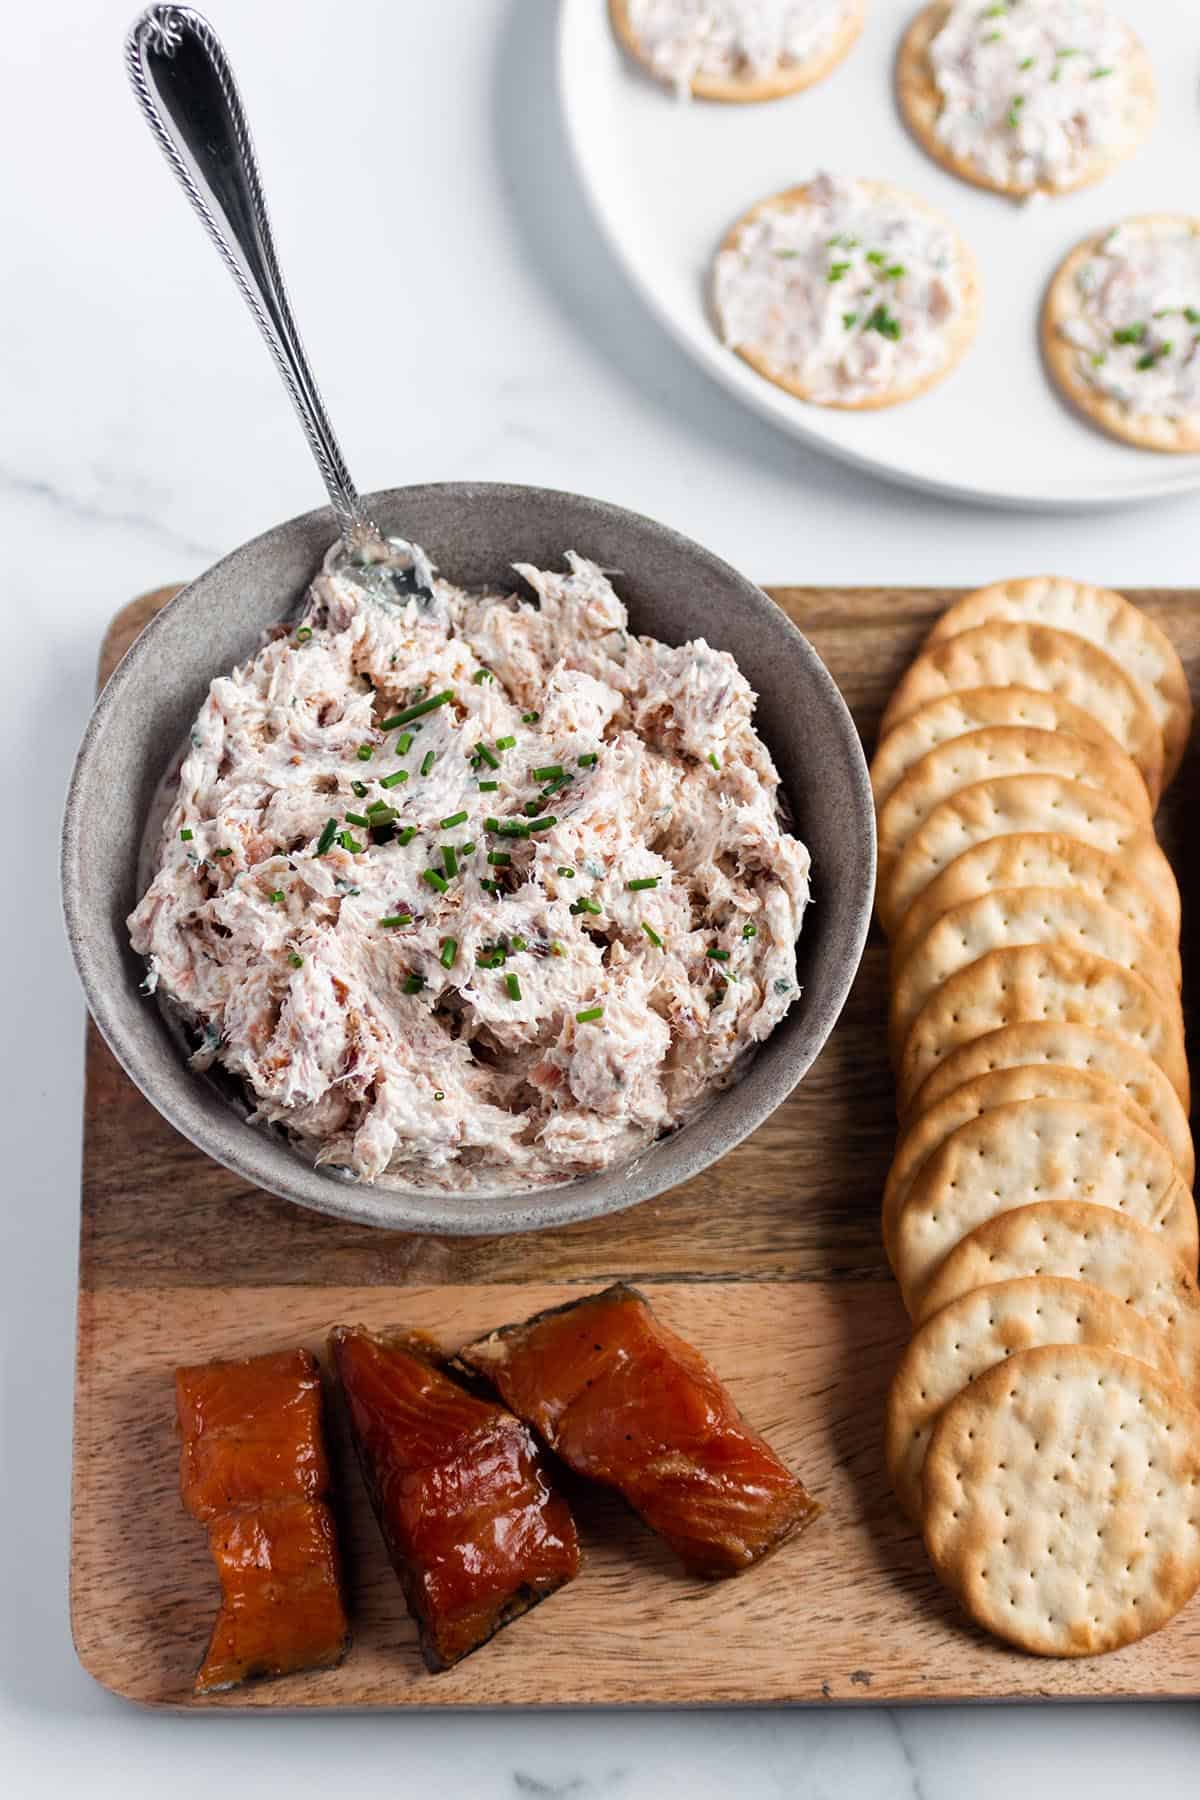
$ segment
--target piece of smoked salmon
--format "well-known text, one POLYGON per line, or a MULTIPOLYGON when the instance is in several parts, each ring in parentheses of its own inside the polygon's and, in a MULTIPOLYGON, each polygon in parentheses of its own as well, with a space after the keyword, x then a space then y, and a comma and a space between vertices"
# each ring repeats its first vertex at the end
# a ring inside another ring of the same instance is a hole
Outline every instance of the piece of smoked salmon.
POLYGON ((377 1335, 362 1328, 337 1327, 330 1336, 331 1354, 345 1397, 351 1433, 385 1543, 419 1631, 423 1656, 431 1671, 448 1668, 577 1574, 580 1556, 574 1522, 566 1501, 553 1489, 545 1458, 527 1427, 501 1406, 472 1394, 437 1365, 435 1346, 417 1335, 377 1335))
POLYGON ((728 1577, 748 1567, 816 1517, 820 1508, 761 1436, 748 1427, 713 1371, 693 1348, 662 1324, 640 1292, 622 1284, 500 1330, 460 1350, 460 1362, 486 1377, 509 1407, 530 1425, 573 1471, 616 1489, 649 1526, 666 1539, 693 1575, 728 1577))
POLYGON ((332 1666, 342 1659, 349 1642, 334 1521, 326 1503, 330 1477, 322 1427, 321 1382, 316 1360, 303 1348, 240 1360, 187 1367, 176 1370, 177 1413, 182 1438, 180 1484, 184 1507, 208 1528, 209 1546, 221 1581, 222 1603, 194 1688, 197 1693, 218 1691, 252 1678, 332 1666))

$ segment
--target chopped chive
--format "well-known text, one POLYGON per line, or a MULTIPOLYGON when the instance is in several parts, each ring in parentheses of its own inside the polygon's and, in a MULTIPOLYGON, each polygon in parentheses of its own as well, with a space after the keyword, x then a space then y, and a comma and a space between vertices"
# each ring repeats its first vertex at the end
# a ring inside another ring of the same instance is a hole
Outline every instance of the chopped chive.
POLYGON ((1106 66, 1095 69, 1091 72, 1090 79, 1095 80, 1102 79, 1110 76, 1115 72, 1113 66, 1106 66))
POLYGON ((1144 342, 1148 327, 1144 321, 1140 321, 1128 326, 1119 328, 1113 331, 1113 342, 1118 345, 1134 344, 1144 342))
POLYGON ((580 1024, 594 1022, 602 1018, 604 1013, 604 1006, 596 1006, 576 1012, 575 1016, 576 1022, 580 1024))
POLYGON ((465 858, 473 854, 477 847, 475 841, 469 841, 458 847, 458 854, 461 858, 465 858))
POLYGON ((443 941, 439 960, 444 969, 450 969, 457 959, 458 951, 458 941, 452 937, 447 937, 443 941))
POLYGON ((229 847, 222 847, 213 850, 212 854, 214 858, 223 858, 233 855, 233 850, 229 847))
POLYGON ((519 952, 524 951, 527 947, 526 940, 521 936, 515 935, 510 938, 509 943, 510 948, 515 952, 519 952))
POLYGON ((540 719, 540 713, 537 711, 530 711, 522 714, 522 722, 528 724, 537 723, 540 719))
POLYGON ((500 764, 498 759, 486 745, 481 742, 476 747, 476 752, 491 769, 498 770, 500 764))
POLYGON ((406 913, 395 914, 380 918, 379 923, 380 927, 390 929, 408 925, 413 922, 413 915, 406 913))
POLYGON ((494 677, 492 672, 484 668, 480 668, 472 677, 473 683, 477 685, 481 685, 485 682, 494 682, 494 677))
POLYGON ((510 972, 505 977, 505 985, 509 998, 514 1001, 519 1001, 521 997, 521 989, 518 975, 510 972))
POLYGON ((906 272, 905 265, 898 263, 889 266, 883 270, 883 278, 890 280, 897 280, 903 277, 906 272))
POLYGON ((743 926, 742 935, 743 939, 754 939, 757 935, 757 928, 753 923, 748 923, 743 926))
POLYGON ((428 776, 434 766, 436 759, 436 752, 430 751, 425 754, 422 760, 420 767, 420 773, 422 777, 428 776))
POLYGON ((1025 95, 1013 95, 1006 117, 1006 122, 1009 128, 1015 130, 1019 124, 1021 112, 1025 104, 1025 95))
POLYGON ((570 913, 577 915, 585 912, 594 915, 599 915, 602 911, 602 907, 590 897, 584 896, 570 906, 570 913))
POLYGON ((541 792, 543 800, 550 798, 553 794, 572 782, 573 778, 569 773, 563 773, 546 784, 541 792))
POLYGON ((1163 359, 1173 351, 1173 341, 1166 340, 1137 359, 1136 367, 1140 372, 1152 368, 1159 361, 1163 359))
POLYGON ((294 951, 289 954, 288 960, 292 967, 297 968, 302 967, 304 958, 294 951))
POLYGON ((873 330, 892 341, 897 341, 903 332, 899 321, 882 303, 876 307, 867 320, 864 329, 873 330))
POLYGON ((646 921, 642 921, 641 926, 642 931, 656 948, 663 949, 663 940, 651 926, 646 921))
POLYGON ((848 312, 842 314, 842 320, 844 329, 849 330, 856 324, 858 317, 857 312, 848 312))
POLYGON ((706 956, 714 961, 725 962, 730 961, 730 951, 717 948, 709 948, 706 952, 706 956))
POLYGON ((298 643, 304 643, 312 639, 313 633, 312 628, 307 626, 300 626, 295 633, 295 638, 298 643))
POLYGON ((867 262, 875 266, 881 266, 886 260, 884 252, 879 250, 874 250, 866 252, 866 258, 867 262))
MULTIPOLYGON (((394 821, 399 815, 397 809, 381 799, 369 804, 367 811, 367 819, 372 829, 377 829, 384 824, 394 821)), ((348 818, 352 816, 347 814, 348 818)))
POLYGON ((352 790, 356 797, 361 798, 365 798, 368 791, 366 785, 358 779, 354 779, 351 783, 352 790))
POLYGON ((495 833, 500 831, 500 821, 496 818, 492 816, 487 816, 484 821, 484 829, 489 832, 495 833))
POLYGON ((635 892, 656 889, 660 882, 661 877, 649 877, 630 880, 625 883, 628 891, 635 892))
POLYGON ((413 734, 409 732, 405 732, 398 737, 395 746, 395 753, 398 755, 406 755, 411 748, 414 739, 413 734))
POLYGON ((397 840, 401 846, 405 846, 410 843, 416 834, 416 827, 412 826, 406 826, 397 835, 397 840))
POLYGON ((827 280, 828 284, 834 284, 842 280, 852 265, 847 261, 839 261, 831 264, 827 271, 827 280))
POLYGON ((528 838, 533 826, 520 819, 508 819, 500 822, 496 828, 497 835, 524 838, 528 838))
POLYGON ((319 857, 325 855, 333 845, 337 834, 338 828, 336 819, 330 818, 323 829, 317 842, 316 853, 319 857))
POLYGON ((422 879, 431 887, 440 893, 445 893, 448 888, 448 883, 442 874, 432 869, 426 869, 422 875, 422 879))
POLYGON ((495 945, 483 948, 477 955, 476 961, 478 966, 484 968, 497 968, 502 966, 506 959, 506 953, 502 945, 495 945))
POLYGON ((341 846, 351 854, 360 854, 366 849, 365 845, 357 842, 349 832, 343 831, 338 834, 338 840, 341 846))
POLYGON ((1023 71, 1027 70, 1035 65, 1035 57, 1031 55, 1022 59, 1018 66, 1023 71))
POLYGON ((383 731, 388 731, 402 727, 443 705, 453 699, 453 690, 445 690, 412 706, 382 722, 379 729, 383 731))
POLYGON ((364 828, 370 828, 371 820, 366 816, 348 811, 344 814, 347 822, 364 828))
POLYGON ((404 994, 415 994, 421 992, 425 985, 424 979, 420 974, 410 973, 404 982, 403 989, 404 994))
POLYGON ((1183 308, 1186 321, 1193 325, 1200 325, 1200 309, 1190 306, 1183 308))
POLYGON ((505 852, 489 851, 487 855, 487 865, 498 867, 511 866, 511 855, 505 852))
POLYGON ((522 812, 531 820, 537 817, 541 811, 541 800, 534 800, 526 803, 522 806, 522 812))
POLYGON ((399 769, 390 775, 381 779, 380 784, 381 788, 390 789, 408 781, 410 772, 406 769, 399 769))
POLYGON ((483 780, 478 783, 480 792, 489 792, 498 791, 499 787, 499 782, 492 780, 483 780))
POLYGON ((529 834, 543 833, 553 828, 558 822, 556 816, 550 815, 532 819, 528 827, 529 834))
POLYGON ((440 823, 442 829, 449 830, 466 821, 468 817, 467 811, 463 810, 443 818, 440 823))
POLYGON ((272 904, 278 904, 284 901, 286 896, 283 890, 272 890, 268 896, 272 904))
POLYGON ((454 878, 458 873, 458 866, 457 853, 453 845, 444 845, 441 852, 445 874, 448 878, 454 878))
POLYGON ((515 747, 516 741, 515 736, 508 735, 496 739, 496 749, 503 752, 515 747))
POLYGON ((577 759, 578 767, 589 768, 595 765, 598 759, 597 753, 587 753, 580 755, 577 759))
POLYGON ((575 869, 567 866, 558 866, 556 872, 559 876, 568 879, 574 879, 576 874, 575 869))
POLYGON ((183 827, 180 831, 180 837, 181 841, 192 841, 194 837, 194 833, 192 829, 183 827))
POLYGON ((368 743, 363 743, 358 746, 356 753, 358 760, 362 761, 366 761, 371 759, 374 753, 374 746, 368 743))
POLYGON ((553 764, 535 768, 532 772, 532 780, 542 782, 553 780, 563 775, 563 768, 561 764, 553 764))
POLYGON ((714 770, 719 772, 721 768, 721 764, 714 752, 709 752, 707 758, 707 760, 714 770))
POLYGON ((499 885, 494 881, 487 879, 481 879, 480 884, 481 888, 490 893, 495 894, 499 893, 499 885))

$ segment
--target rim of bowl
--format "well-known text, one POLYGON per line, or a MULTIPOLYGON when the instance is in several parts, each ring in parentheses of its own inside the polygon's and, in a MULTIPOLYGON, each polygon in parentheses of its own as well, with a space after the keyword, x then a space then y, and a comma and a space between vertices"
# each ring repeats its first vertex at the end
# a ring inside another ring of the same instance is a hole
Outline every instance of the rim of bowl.
POLYGON ((299 514, 243 542, 186 584, 140 632, 96 699, 77 754, 67 792, 61 835, 61 898, 67 936, 90 1016, 122 1068, 150 1104, 189 1142, 247 1183, 299 1206, 347 1221, 399 1232, 469 1237, 501 1236, 561 1227, 625 1210, 672 1189, 717 1163, 770 1117, 809 1071, 837 1023, 862 958, 871 917, 876 863, 874 804, 865 754, 849 708, 827 667, 802 632, 761 588, 695 540, 632 509, 563 490, 514 483, 446 481, 379 490, 363 497, 369 512, 386 514, 429 499, 524 501, 568 505, 602 521, 631 524, 668 550, 704 564, 715 579, 735 589, 805 667, 806 679, 819 692, 844 743, 856 816, 849 829, 867 852, 858 864, 858 892, 850 898, 842 964, 817 1010, 803 1016, 804 1043, 772 1064, 761 1060, 768 1038, 735 1087, 752 1102, 726 1114, 693 1164, 678 1155, 694 1125, 712 1117, 704 1110, 665 1139, 651 1143, 627 1161, 549 1188, 454 1191, 371 1186, 317 1166, 282 1138, 251 1126, 227 1103, 228 1138, 182 1098, 160 1092, 152 1062, 127 1040, 120 1014, 130 995, 111 991, 92 969, 80 900, 82 849, 80 793, 111 714, 122 708, 166 616, 188 606, 194 591, 251 550, 262 550, 304 528, 327 523, 330 543, 337 537, 337 523, 329 506, 299 514), (461 1210, 463 1201, 496 1206, 485 1218, 461 1210))

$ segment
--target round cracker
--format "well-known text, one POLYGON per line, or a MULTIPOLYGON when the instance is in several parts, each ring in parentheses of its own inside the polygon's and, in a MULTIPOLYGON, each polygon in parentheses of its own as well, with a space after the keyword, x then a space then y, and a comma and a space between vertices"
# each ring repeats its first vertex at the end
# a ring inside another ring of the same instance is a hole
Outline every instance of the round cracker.
MULTIPOLYGON (((846 56, 859 38, 865 17, 865 0, 847 0, 844 14, 826 46, 799 62, 784 64, 767 74, 723 77, 698 73, 689 84, 692 97, 727 103, 757 103, 788 96, 821 82, 846 56)), ((629 0, 609 0, 609 10, 614 32, 625 51, 660 84, 668 85, 654 68, 630 17, 629 0)))
POLYGON ((1009 683, 1056 692, 1093 714, 1132 758, 1143 774, 1152 802, 1156 803, 1162 787, 1163 739, 1158 720, 1141 688, 1112 657, 1083 637, 1025 620, 995 619, 929 645, 915 659, 893 693, 880 727, 884 733, 934 698, 956 690, 1009 683))
POLYGON ((1117 858, 1062 833, 1020 833, 986 840, 957 857, 907 909, 891 943, 891 967, 896 970, 936 920, 958 906, 988 893, 1023 886, 1074 890, 1119 912, 1135 929, 1170 951, 1177 962, 1177 927, 1172 924, 1171 909, 1179 897, 1173 889, 1165 909, 1156 895, 1125 869, 1117 858))
POLYGON ((1169 783, 1177 770, 1191 732, 1193 711, 1187 675, 1177 650, 1163 631, 1141 610, 1116 591, 1060 577, 1042 576, 995 583, 962 597, 948 608, 930 633, 926 643, 939 642, 994 619, 1027 620, 1079 635, 1109 654, 1139 684, 1157 718, 1164 739, 1164 783, 1169 783))
POLYGON ((1200 1391, 1200 1295, 1194 1275, 1173 1254, 1158 1235, 1120 1211, 1080 1201, 1048 1201, 1021 1207, 983 1223, 965 1237, 944 1261, 922 1299, 917 1318, 918 1325, 973 1289, 1030 1275, 1062 1277, 1100 1288, 1166 1335, 1182 1383, 1194 1399, 1200 1391))
MULTIPOLYGON (((955 243, 957 270, 963 301, 953 328, 946 333, 943 359, 931 372, 870 397, 851 400, 817 400, 803 384, 774 369, 766 358, 751 345, 733 345, 734 353, 772 384, 802 400, 836 410, 871 411, 904 403, 935 387, 954 370, 975 338, 980 313, 980 287, 977 267, 970 249, 943 215, 919 197, 888 182, 857 177, 856 184, 879 199, 895 198, 936 220, 949 234, 955 243)), ((751 207, 732 224, 719 245, 715 256, 736 248, 742 229, 766 212, 795 210, 807 204, 812 183, 803 183, 768 197, 751 207)))
POLYGON ((1165 1624, 1200 1587, 1200 1414, 1181 1387, 1132 1357, 1094 1346, 1070 1345, 1026 1349, 992 1368, 945 1407, 930 1438, 923 1474, 924 1539, 936 1572, 976 1622, 1023 1650, 1058 1656, 1093 1654, 1128 1644, 1165 1624))
MULTIPOLYGON (((1047 369, 1063 396, 1088 420, 1112 436, 1136 447, 1168 454, 1190 454, 1200 451, 1200 415, 1175 419, 1163 415, 1134 413, 1115 397, 1093 389, 1079 372, 1078 347, 1070 344, 1062 330, 1075 312, 1076 277, 1080 268, 1109 235, 1112 227, 1083 241, 1066 257, 1048 286, 1041 318, 1041 346, 1047 369)), ((1146 215, 1123 222, 1128 225, 1184 224, 1200 232, 1200 220, 1183 215, 1146 215)))
POLYGON ((1075 1280, 1046 1276, 1025 1276, 972 1289, 929 1318, 912 1339, 891 1382, 885 1418, 885 1458, 895 1494, 908 1516, 919 1524, 922 1511, 921 1473, 929 1440, 939 1414, 949 1402, 987 1370, 1022 1350, 1054 1344, 1085 1344, 1113 1349, 1150 1365, 1172 1381, 1181 1377, 1164 1334, 1108 1293, 1075 1280))
POLYGON ((901 1057, 897 1078, 900 1114, 906 1117, 927 1075, 958 1046, 1009 1024, 1039 1020, 1076 1021, 1111 1031, 1151 1057, 1162 1068, 1185 1106, 1191 1098, 1180 1005, 1169 1003, 1136 973, 1095 956, 1057 943, 996 949, 957 973, 932 995, 910 1029, 901 1057))
POLYGON ((915 1096, 909 1117, 916 1119, 938 1106, 961 1086, 1002 1070, 1059 1065, 1107 1077, 1147 1119, 1153 1129, 1168 1146, 1185 1182, 1191 1187, 1195 1173, 1195 1157, 1187 1112, 1165 1072, 1144 1052, 1116 1033, 1075 1021, 1041 1020, 1012 1023, 961 1044, 938 1063, 915 1096))
POLYGON ((1108 794, 1149 825, 1151 817, 1149 798, 1139 770, 1121 749, 1109 750, 1066 733, 1019 726, 994 726, 981 729, 943 743, 914 764, 879 809, 877 819, 878 864, 884 877, 905 845, 937 805, 952 794, 981 781, 1032 772, 1053 772, 1108 794))
POLYGON ((1059 943, 1086 951, 1139 973, 1170 1005, 1177 1002, 1181 979, 1179 955, 1173 942, 1161 946, 1141 934, 1114 909, 1069 889, 1029 887, 1001 890, 964 903, 938 919, 894 971, 889 1019, 889 1040, 893 1058, 899 1057, 913 1022, 931 996, 955 974, 991 951, 1015 945, 1059 943))
POLYGON ((1127 142, 1118 149, 1097 150, 1070 181, 1059 184, 997 181, 970 158, 961 156, 943 141, 937 129, 943 102, 933 71, 929 52, 951 9, 945 0, 935 0, 916 16, 900 44, 895 71, 897 98, 902 116, 921 147, 940 165, 970 184, 1020 199, 1038 192, 1053 196, 1073 191, 1097 182, 1139 147, 1154 125, 1158 113, 1152 66, 1146 53, 1132 31, 1128 31, 1135 119, 1127 142))
POLYGON ((879 921, 890 937, 895 935, 909 909, 959 856, 990 839, 1019 834, 1057 833, 1075 838, 1121 860, 1126 871, 1156 895, 1177 933, 1180 915, 1178 888, 1171 868, 1151 829, 1107 794, 1051 773, 1012 776, 979 783, 941 801, 906 845, 877 888, 876 904, 879 921))
POLYGON ((915 1315, 940 1264, 968 1233, 989 1218, 1040 1199, 1082 1199, 1121 1210, 1157 1232, 1188 1267, 1197 1263, 1197 1210, 1168 1149, 1157 1136, 1138 1127, 1122 1108, 1079 1101, 1037 1098, 995 1107, 962 1125, 929 1157, 913 1181, 895 1223, 896 1274, 909 1312, 915 1315))
POLYGON ((953 738, 991 726, 1024 726, 1040 730, 1065 732, 1119 753, 1121 749, 1108 731, 1090 714, 1055 694, 1016 686, 1002 686, 949 693, 921 708, 880 738, 869 772, 876 806, 880 810, 909 769, 931 750, 953 738))
POLYGON ((881 1211, 882 1236, 889 1263, 895 1264, 895 1225, 913 1182, 928 1159, 963 1124, 998 1106, 1034 1098, 1076 1099, 1095 1104, 1121 1107, 1141 1128, 1161 1136, 1150 1116, 1125 1089, 1106 1075, 1064 1065, 1045 1063, 996 1069, 967 1080, 945 1094, 925 1112, 915 1116, 899 1136, 885 1185, 881 1211))

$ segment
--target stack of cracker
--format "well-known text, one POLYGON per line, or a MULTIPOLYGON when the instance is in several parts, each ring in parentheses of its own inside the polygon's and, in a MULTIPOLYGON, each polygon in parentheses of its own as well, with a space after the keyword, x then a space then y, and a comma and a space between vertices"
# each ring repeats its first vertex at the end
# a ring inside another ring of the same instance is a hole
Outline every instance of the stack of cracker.
POLYGON ((1077 1655, 1117 1648, 1163 1625, 1200 1585, 1200 1319, 1188 1075, 1180 994, 1180 894, 1151 824, 1160 793, 1176 772, 1192 725, 1188 682, 1176 651, 1155 624, 1117 593, 1065 580, 1042 578, 997 584, 964 597, 942 616, 887 707, 872 771, 879 832, 878 915, 891 944, 890 1036, 902 1126, 882 1205, 884 1242, 915 1329, 889 1395, 886 1457, 899 1501, 921 1528, 936 1571, 973 1619, 1016 1646, 1044 1654, 1077 1655))

